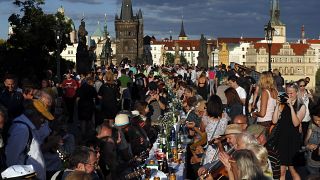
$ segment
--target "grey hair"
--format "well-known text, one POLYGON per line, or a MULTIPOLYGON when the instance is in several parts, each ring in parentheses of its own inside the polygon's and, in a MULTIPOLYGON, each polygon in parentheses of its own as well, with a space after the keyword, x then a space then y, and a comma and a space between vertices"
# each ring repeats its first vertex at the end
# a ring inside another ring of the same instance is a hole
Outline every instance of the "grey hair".
POLYGON ((248 147, 248 145, 253 144, 258 144, 258 142, 256 138, 252 135, 248 133, 243 133, 239 134, 236 138, 237 138, 237 141, 242 140, 242 141, 245 145, 245 147, 248 147))
POLYGON ((247 149, 243 149, 241 150, 235 151, 233 155, 232 155, 235 160, 237 164, 238 169, 240 173, 240 179, 246 179, 250 180, 255 179, 263 179, 263 172, 260 166, 259 167, 259 162, 254 153, 251 151, 247 149))
POLYGON ((255 155, 257 159, 258 159, 260 163, 260 167, 262 168, 263 172, 268 172, 269 168, 268 157, 268 153, 267 149, 263 146, 258 144, 252 144, 248 145, 247 149, 251 150, 255 155))

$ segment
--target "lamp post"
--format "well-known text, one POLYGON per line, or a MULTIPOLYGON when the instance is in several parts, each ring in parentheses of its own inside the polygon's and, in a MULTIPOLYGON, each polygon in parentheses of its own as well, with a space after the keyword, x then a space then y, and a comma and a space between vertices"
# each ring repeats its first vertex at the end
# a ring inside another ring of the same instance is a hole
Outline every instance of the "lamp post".
POLYGON ((271 73, 272 68, 271 67, 271 50, 273 37, 275 29, 271 26, 271 21, 269 21, 267 25, 266 24, 264 28, 265 34, 265 38, 267 42, 269 50, 268 68, 268 69, 271 73))
POLYGON ((61 79, 60 66, 60 46, 62 38, 61 35, 60 27, 58 27, 56 31, 56 42, 57 46, 56 61, 57 64, 55 65, 57 65, 56 70, 57 79, 60 84, 61 79))

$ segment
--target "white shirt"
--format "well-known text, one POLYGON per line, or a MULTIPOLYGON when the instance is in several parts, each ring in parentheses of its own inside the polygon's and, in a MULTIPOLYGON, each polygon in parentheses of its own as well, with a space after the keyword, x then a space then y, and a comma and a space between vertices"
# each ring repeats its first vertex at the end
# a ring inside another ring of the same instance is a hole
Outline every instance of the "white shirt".
MULTIPOLYGON (((241 100, 243 99, 247 99, 246 98, 247 95, 245 90, 243 90, 245 89, 240 86, 239 86, 234 90, 236 90, 241 100)), ((243 114, 246 114, 245 110, 245 106, 243 106, 243 114)))

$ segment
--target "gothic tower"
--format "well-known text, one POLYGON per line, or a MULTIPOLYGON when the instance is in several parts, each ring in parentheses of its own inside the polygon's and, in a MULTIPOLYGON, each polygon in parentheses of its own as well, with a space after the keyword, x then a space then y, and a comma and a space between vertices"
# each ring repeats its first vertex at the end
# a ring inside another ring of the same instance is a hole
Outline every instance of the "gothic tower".
POLYGON ((123 0, 121 10, 120 17, 116 14, 115 21, 116 43, 116 55, 117 63, 120 64, 123 59, 127 58, 135 63, 137 62, 141 63, 141 60, 143 56, 143 21, 142 12, 140 9, 135 16, 133 15, 132 4, 131 0, 123 0))
POLYGON ((184 23, 182 18, 181 28, 179 36, 179 40, 187 40, 188 38, 185 32, 184 27, 184 23))
POLYGON ((286 28, 285 24, 283 24, 280 20, 280 10, 279 1, 281 0, 272 0, 271 3, 270 18, 271 24, 272 26, 275 30, 273 38, 273 43, 282 43, 286 42, 286 28))

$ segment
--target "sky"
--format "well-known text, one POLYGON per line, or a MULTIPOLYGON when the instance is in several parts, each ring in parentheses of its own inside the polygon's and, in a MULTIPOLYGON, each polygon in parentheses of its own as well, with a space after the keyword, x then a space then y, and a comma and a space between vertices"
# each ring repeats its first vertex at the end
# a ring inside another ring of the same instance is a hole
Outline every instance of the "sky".
MULTIPOLYGON (((177 39, 180 31, 182 17, 184 22, 185 31, 189 39, 200 39, 201 33, 210 39, 220 37, 264 37, 264 25, 269 21, 270 7, 270 0, 132 0, 134 15, 141 8, 144 20, 144 35, 155 36, 157 39, 166 38, 172 35, 173 39, 177 39)), ((103 27, 104 19, 104 15, 107 14, 107 25, 111 36, 114 37, 114 21, 115 15, 120 13, 121 5, 122 0, 45 0, 45 5, 41 8, 47 13, 55 13, 60 6, 64 7, 66 16, 70 17, 74 22, 77 29, 84 13, 86 28, 90 35, 94 32, 100 22, 101 30, 103 27)), ((319 21, 320 15, 320 0, 280 0, 280 6, 281 12, 280 19, 287 27, 287 38, 293 41, 300 37, 301 25, 305 26, 306 37, 312 39, 318 39, 320 34, 320 25, 319 21)), ((0 38, 6 39, 8 32, 8 17, 13 13, 19 13, 19 9, 12 4, 13 0, 0 0, 0 38)))

